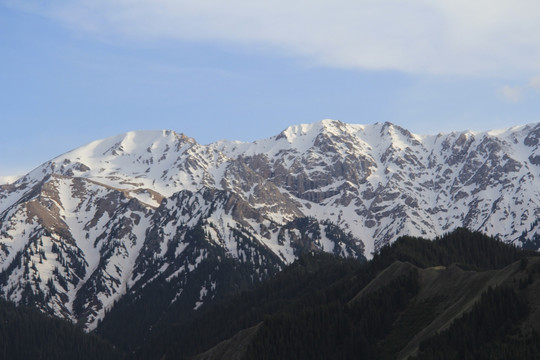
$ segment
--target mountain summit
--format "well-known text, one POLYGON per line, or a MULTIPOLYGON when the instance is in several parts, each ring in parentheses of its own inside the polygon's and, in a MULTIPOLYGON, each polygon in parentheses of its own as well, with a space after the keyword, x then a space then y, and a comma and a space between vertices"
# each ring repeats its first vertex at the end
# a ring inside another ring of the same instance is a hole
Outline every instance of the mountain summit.
POLYGON ((127 293, 141 292, 157 281, 169 284, 174 290, 163 298, 164 303, 185 302, 186 307, 197 309, 220 292, 219 270, 228 258, 236 272, 245 271, 251 280, 262 279, 274 273, 306 251, 324 251, 347 257, 363 257, 404 235, 435 237, 459 227, 480 231, 517 245, 533 246, 538 243, 540 203, 540 149, 540 124, 531 124, 492 132, 457 132, 435 135, 417 135, 390 123, 354 125, 332 120, 324 120, 316 123, 291 126, 274 137, 254 142, 221 141, 203 146, 187 136, 170 131, 136 131, 93 142, 48 161, 11 184, 0 185, 0 290, 3 296, 18 303, 37 303, 42 310, 80 323, 92 330, 108 310, 127 293))

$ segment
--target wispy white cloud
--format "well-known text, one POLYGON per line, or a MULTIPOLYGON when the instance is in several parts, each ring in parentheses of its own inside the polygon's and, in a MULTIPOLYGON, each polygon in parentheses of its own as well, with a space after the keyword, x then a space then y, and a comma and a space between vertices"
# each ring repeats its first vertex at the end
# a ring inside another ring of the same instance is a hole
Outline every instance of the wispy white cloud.
POLYGON ((513 87, 506 85, 508 86, 504 86, 500 89, 500 93, 505 100, 514 103, 516 103, 520 101, 522 96, 522 89, 519 87, 513 87))
POLYGON ((0 185, 5 184, 9 184, 13 183, 21 177, 20 175, 18 176, 0 176, 0 185))
POLYGON ((534 76, 529 79, 528 82, 512 86, 506 85, 499 89, 499 93, 504 100, 514 103, 520 102, 526 94, 530 93, 532 89, 539 91, 540 89, 540 76, 534 76))
POLYGON ((529 82, 529 86, 537 90, 540 90, 540 76, 536 76, 532 78, 531 78, 529 82))
POLYGON ((33 0, 25 3, 25 9, 56 18, 76 28, 106 35, 119 35, 137 39, 167 38, 194 41, 217 41, 240 46, 253 46, 287 56, 299 56, 316 64, 337 67, 369 69, 386 69, 418 73, 511 75, 540 72, 540 2, 536 0, 407 0, 274 0, 270 1, 254 0, 147 0, 54 0, 45 2, 33 0))

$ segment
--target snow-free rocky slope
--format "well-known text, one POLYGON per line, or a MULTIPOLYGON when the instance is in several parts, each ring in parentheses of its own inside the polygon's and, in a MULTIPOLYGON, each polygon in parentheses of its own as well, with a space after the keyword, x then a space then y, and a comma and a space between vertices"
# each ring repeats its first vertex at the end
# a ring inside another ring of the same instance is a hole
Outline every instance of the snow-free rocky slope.
POLYGON ((392 124, 352 125, 332 120, 325 120, 314 124, 294 126, 271 138, 251 143, 223 141, 208 145, 200 145, 193 139, 171 131, 137 131, 93 142, 49 161, 11 184, 0 185, 0 290, 3 296, 19 303, 35 303, 45 311, 80 323, 92 330, 110 307, 127 292, 136 293, 159 277, 175 290, 169 301, 190 301, 195 310, 219 292, 219 265, 210 268, 224 257, 249 267, 252 280, 264 278, 292 261, 303 251, 327 251, 343 256, 363 257, 364 248, 368 254, 402 235, 433 237, 462 226, 497 236, 507 242, 532 245, 537 241, 539 208, 540 123, 485 133, 465 132, 419 136, 392 124), (194 275, 206 263, 205 272, 194 275))

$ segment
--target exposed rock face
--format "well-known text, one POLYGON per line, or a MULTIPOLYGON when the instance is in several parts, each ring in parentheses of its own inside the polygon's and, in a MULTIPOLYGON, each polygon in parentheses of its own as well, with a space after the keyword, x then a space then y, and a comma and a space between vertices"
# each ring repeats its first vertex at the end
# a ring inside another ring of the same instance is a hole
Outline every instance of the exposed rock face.
POLYGON ((192 307, 197 308, 215 294, 220 285, 215 272, 207 270, 204 276, 190 276, 198 269, 226 257, 251 266, 254 279, 265 277, 291 262, 303 251, 328 251, 344 256, 362 257, 365 245, 368 254, 402 235, 438 236, 460 226, 497 236, 505 241, 532 247, 539 243, 540 185, 538 178, 540 161, 540 125, 528 125, 495 132, 480 133, 466 132, 421 137, 389 123, 364 126, 326 120, 314 124, 294 126, 271 138, 251 143, 223 141, 205 146, 186 136, 169 131, 149 131, 133 132, 94 142, 49 161, 12 184, 0 186, 0 290, 3 296, 18 302, 35 302, 45 311, 93 328, 111 306, 127 292, 136 292, 159 277, 172 284, 171 302, 182 298, 186 284, 196 282, 199 290, 192 307))

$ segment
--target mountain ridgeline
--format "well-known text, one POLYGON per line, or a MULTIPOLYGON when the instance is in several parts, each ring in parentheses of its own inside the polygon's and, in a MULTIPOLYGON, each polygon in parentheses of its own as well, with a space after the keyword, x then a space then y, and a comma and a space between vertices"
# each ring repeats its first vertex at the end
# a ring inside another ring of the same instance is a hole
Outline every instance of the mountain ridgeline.
POLYGON ((16 303, 37 305, 44 312, 81 324, 87 330, 95 329, 108 311, 126 295, 133 298, 165 281, 175 288, 163 293, 162 304, 183 303, 192 310, 230 290, 220 277, 218 264, 226 258, 248 275, 240 283, 259 281, 271 276, 307 251, 323 251, 346 257, 364 258, 403 235, 433 238, 459 227, 465 227, 529 249, 537 249, 540 205, 538 169, 540 165, 540 124, 525 125, 504 130, 480 133, 468 132, 419 136, 393 124, 353 125, 331 120, 290 127, 274 137, 250 143, 223 141, 203 146, 185 135, 169 131, 136 131, 89 143, 47 162, 11 184, 0 185, 0 295, 16 303))
MULTIPOLYGON (((518 299, 528 298, 535 281, 535 257, 518 266, 528 250, 538 250, 540 243, 540 123, 496 131, 417 135, 393 124, 353 125, 330 119, 315 123, 293 126, 270 138, 249 143, 222 141, 206 145, 172 131, 137 131, 95 141, 52 159, 10 184, 0 185, 0 296, 16 304, 33 307, 42 312, 67 321, 88 332, 96 332, 128 356, 149 356, 164 340, 165 358, 193 356, 207 349, 210 358, 237 345, 248 358, 263 356, 269 346, 278 359, 286 352, 323 357, 359 355, 372 356, 429 356, 430 346, 454 346, 442 333, 456 318, 467 312, 489 287, 488 304, 513 295, 497 287, 515 278, 511 287, 518 299), (299 324, 315 329, 325 322, 331 330, 321 343, 328 347, 306 349, 309 337, 290 343, 278 332, 316 336, 299 328, 299 324), (435 330, 442 336, 437 342, 423 343, 435 330), (232 298, 245 305, 241 310, 226 304, 232 298), (425 306, 432 309, 419 323, 417 316, 425 306), (251 293, 241 293, 269 279, 269 283, 251 293), (212 323, 205 313, 223 321, 223 325, 212 323), (297 284, 287 284, 287 276, 296 277, 297 284), (414 325, 419 332, 410 331, 403 321, 414 325), (183 333, 180 339, 170 339, 170 333, 183 333), (436 286, 447 283, 453 292, 436 286), (378 318, 377 306, 387 310, 378 318), (228 313, 237 314, 235 319, 224 316, 228 313), (229 306, 225 312, 214 306, 229 306), (367 318, 364 309, 375 317, 367 318)), ((536 326, 521 327, 536 312, 527 302, 512 308, 508 329, 523 329, 515 338, 526 342, 535 336, 536 326)), ((507 326, 502 326, 501 339, 508 339, 508 349, 515 345, 505 336, 507 326)), ((498 349, 477 338, 490 352, 498 349)))

